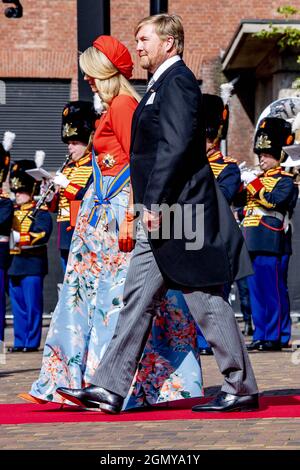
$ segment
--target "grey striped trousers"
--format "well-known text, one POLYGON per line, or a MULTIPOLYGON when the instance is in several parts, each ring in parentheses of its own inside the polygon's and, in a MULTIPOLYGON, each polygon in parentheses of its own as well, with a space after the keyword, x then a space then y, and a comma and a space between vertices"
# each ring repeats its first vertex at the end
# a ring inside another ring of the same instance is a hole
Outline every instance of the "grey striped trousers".
MULTIPOLYGON (((120 395, 125 398, 130 388, 140 358, 151 330, 152 322, 161 299, 166 291, 166 287, 142 227, 139 224, 136 244, 130 264, 124 288, 124 306, 121 310, 114 335, 93 377, 92 383, 120 395)), ((219 368, 224 377, 222 391, 236 395, 250 395, 258 392, 257 386, 252 367, 245 346, 244 340, 236 321, 231 306, 222 298, 219 287, 197 290, 186 290, 182 292, 192 315, 201 328, 206 339, 213 349, 215 358, 219 368)))

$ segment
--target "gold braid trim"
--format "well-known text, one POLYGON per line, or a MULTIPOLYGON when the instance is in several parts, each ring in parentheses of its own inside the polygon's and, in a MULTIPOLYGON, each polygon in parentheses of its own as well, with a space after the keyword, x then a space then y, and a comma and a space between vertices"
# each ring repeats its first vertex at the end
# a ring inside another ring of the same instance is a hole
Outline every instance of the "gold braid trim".
POLYGON ((269 209, 273 208, 277 205, 270 203, 265 199, 264 194, 266 190, 266 188, 262 188, 259 192, 259 200, 260 204, 269 209))
POLYGON ((43 232, 37 233, 33 232, 29 232, 29 233, 33 239, 31 242, 31 245, 33 245, 37 243, 38 241, 44 237, 45 237, 46 233, 44 230, 43 232))

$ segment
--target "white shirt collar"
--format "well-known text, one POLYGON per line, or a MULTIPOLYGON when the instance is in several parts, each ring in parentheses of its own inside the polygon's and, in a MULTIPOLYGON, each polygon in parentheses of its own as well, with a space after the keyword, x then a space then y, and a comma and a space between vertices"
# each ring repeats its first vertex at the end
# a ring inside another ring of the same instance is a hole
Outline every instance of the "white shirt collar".
POLYGON ((178 61, 182 59, 181 58, 179 55, 176 55, 169 58, 160 65, 153 75, 152 78, 154 81, 157 81, 160 76, 172 65, 178 61))

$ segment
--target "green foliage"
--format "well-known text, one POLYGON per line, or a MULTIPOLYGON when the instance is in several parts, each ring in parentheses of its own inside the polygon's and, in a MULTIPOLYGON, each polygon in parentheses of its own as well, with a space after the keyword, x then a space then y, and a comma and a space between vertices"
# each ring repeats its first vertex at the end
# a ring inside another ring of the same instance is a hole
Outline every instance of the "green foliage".
MULTIPOLYGON (((298 77, 292 84, 292 88, 295 89, 300 89, 300 77, 298 77)), ((300 63, 299 58, 298 59, 298 63, 300 63)))
POLYGON ((279 7, 277 8, 277 12, 285 16, 285 18, 289 18, 288 17, 296 14, 300 12, 300 10, 294 7, 289 5, 284 5, 286 6, 279 7))
POLYGON ((282 50, 288 47, 300 47, 300 30, 298 29, 287 26, 288 27, 278 27, 271 24, 269 30, 263 30, 253 35, 262 39, 274 38, 278 38, 278 44, 281 50, 282 50))
MULTIPOLYGON (((277 39, 277 43, 281 51, 285 50, 287 47, 291 47, 300 48, 300 30, 290 26, 283 27, 279 27, 275 26, 271 23, 268 30, 265 29, 259 32, 254 34, 253 36, 263 39, 268 39, 273 38, 277 39)), ((292 6, 286 5, 277 9, 277 12, 283 15, 286 19, 290 16, 300 13, 300 9, 298 9, 292 6)), ((300 63, 300 54, 297 58, 297 63, 300 63)))

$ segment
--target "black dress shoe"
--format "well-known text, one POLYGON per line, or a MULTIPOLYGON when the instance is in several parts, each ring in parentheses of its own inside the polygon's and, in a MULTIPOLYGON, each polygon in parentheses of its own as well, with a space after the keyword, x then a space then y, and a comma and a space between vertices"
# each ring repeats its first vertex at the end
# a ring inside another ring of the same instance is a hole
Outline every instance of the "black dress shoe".
POLYGON ((246 345, 247 350, 250 351, 256 350, 260 350, 260 348, 263 343, 263 341, 259 340, 253 340, 251 343, 246 345))
POLYGON ((18 352, 23 352, 24 347, 23 349, 23 347, 18 347, 12 346, 14 347, 8 347, 7 350, 9 352, 13 352, 11 353, 18 352))
POLYGON ((241 411, 251 411, 259 409, 259 401, 258 394, 244 396, 240 396, 234 395, 224 392, 220 392, 214 399, 207 403, 202 405, 197 405, 192 407, 192 411, 197 412, 218 412, 241 411))
POLYGON ((261 351, 280 351, 281 349, 281 345, 279 341, 263 341, 261 345, 259 346, 258 350, 261 351))
POLYGON ((61 387, 56 390, 58 394, 70 401, 80 406, 87 408, 95 408, 100 410, 106 413, 116 414, 121 411, 124 399, 121 396, 106 390, 106 389, 92 385, 82 389, 73 389, 61 387))
POLYGON ((208 347, 209 348, 203 348, 199 350, 199 354, 202 355, 213 355, 213 351, 212 348, 208 347))

